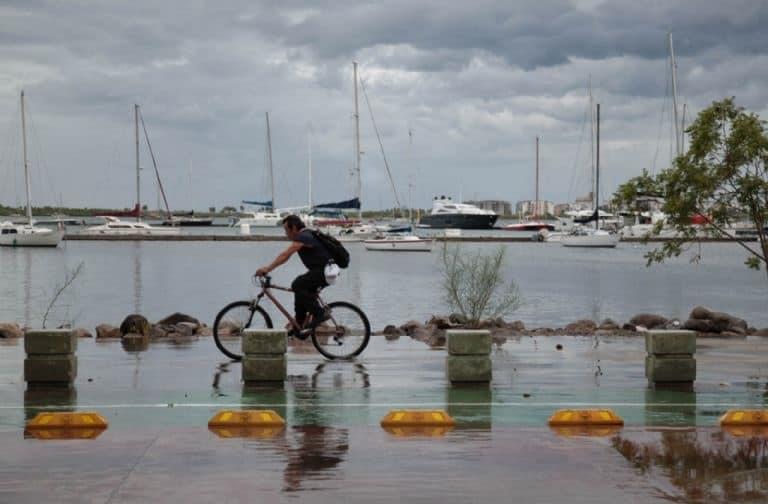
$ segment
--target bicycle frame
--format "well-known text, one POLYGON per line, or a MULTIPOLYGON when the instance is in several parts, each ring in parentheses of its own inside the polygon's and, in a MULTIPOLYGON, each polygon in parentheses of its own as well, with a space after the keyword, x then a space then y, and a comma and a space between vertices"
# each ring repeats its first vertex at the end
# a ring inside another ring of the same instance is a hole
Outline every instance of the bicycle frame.
MULTIPOLYGON (((274 289, 286 292, 294 292, 293 289, 271 284, 271 277, 266 276, 258 279, 261 286, 261 291, 254 300, 254 305, 258 306, 261 300, 266 296, 286 318, 294 329, 298 331, 303 329, 291 314, 278 300, 270 291, 274 289)), ((316 293, 317 300, 324 309, 327 305, 317 293, 316 293)))

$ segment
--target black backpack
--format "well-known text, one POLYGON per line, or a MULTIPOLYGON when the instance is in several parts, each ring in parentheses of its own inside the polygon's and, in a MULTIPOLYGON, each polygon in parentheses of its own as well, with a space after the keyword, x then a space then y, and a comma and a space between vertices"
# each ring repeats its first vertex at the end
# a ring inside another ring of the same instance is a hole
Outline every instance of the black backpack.
POLYGON ((325 233, 313 229, 311 230, 312 234, 323 246, 329 254, 336 265, 337 265, 341 268, 347 268, 349 265, 350 256, 348 252, 340 242, 335 238, 325 233))

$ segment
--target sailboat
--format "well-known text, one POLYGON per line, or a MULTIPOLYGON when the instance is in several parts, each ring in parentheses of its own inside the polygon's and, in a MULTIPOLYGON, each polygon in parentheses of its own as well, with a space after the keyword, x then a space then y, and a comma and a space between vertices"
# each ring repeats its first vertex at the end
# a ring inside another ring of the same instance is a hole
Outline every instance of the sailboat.
POLYGON ((536 149, 536 161, 535 184, 535 195, 534 208, 532 212, 532 218, 527 220, 520 219, 518 223, 510 224, 503 226, 502 229, 510 231, 535 231, 537 232, 543 230, 552 231, 556 228, 552 224, 539 220, 540 213, 539 186, 539 137, 537 136, 535 141, 536 149))
POLYGON ((561 243, 567 247, 615 248, 620 238, 617 234, 609 232, 600 228, 599 194, 600 136, 600 104, 598 103, 596 107, 596 153, 595 176, 595 208, 593 218, 595 222, 595 227, 594 229, 583 226, 577 226, 568 234, 562 237, 561 243))
POLYGON ((135 133, 136 186, 135 222, 120 220, 116 215, 104 216, 105 222, 104 224, 88 227, 78 234, 93 235, 176 235, 180 233, 180 229, 175 227, 155 227, 141 221, 141 209, 139 139, 139 104, 134 104, 135 133))
POLYGON ((26 190, 26 214, 27 220, 26 224, 15 224, 11 222, 0 222, 0 246, 57 247, 63 237, 64 231, 60 226, 58 230, 36 226, 32 216, 30 178, 27 154, 25 109, 24 94, 23 89, 20 94, 24 169, 26 190))
POLYGON ((268 111, 266 113, 267 161, 267 165, 270 179, 271 193, 271 200, 267 202, 251 201, 244 200, 242 203, 261 207, 261 209, 256 211, 246 213, 247 216, 241 218, 233 222, 233 226, 247 225, 250 227, 277 227, 282 221, 281 213, 274 210, 275 194, 274 174, 272 161, 271 134, 268 111))

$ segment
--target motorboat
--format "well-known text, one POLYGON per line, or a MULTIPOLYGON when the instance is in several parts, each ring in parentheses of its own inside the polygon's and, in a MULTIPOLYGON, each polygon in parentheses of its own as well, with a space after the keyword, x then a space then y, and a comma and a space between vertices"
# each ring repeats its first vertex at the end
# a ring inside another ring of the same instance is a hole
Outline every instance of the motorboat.
POLYGON ((525 231, 534 232, 544 230, 551 231, 555 231, 555 226, 550 223, 534 220, 536 221, 523 221, 516 223, 506 225, 501 228, 508 231, 525 231))
POLYGON ((423 216, 420 221, 419 227, 426 228, 447 228, 470 229, 489 229, 493 228, 499 215, 492 211, 481 209, 474 205, 453 202, 450 197, 440 196, 433 199, 433 207, 428 215, 423 216))
POLYGON ((414 235, 382 234, 363 241, 366 250, 377 251, 406 252, 430 252, 434 243, 434 239, 424 238, 414 235))
POLYGON ((156 227, 140 221, 126 221, 110 216, 104 216, 106 223, 88 227, 79 233, 83 235, 159 235, 163 236, 180 234, 180 229, 177 227, 156 227))
POLYGON ((334 235, 341 241, 361 241, 372 238, 380 233, 380 232, 375 225, 367 224, 357 224, 357 225, 327 228, 330 234, 334 235))
POLYGON ((25 112, 24 91, 20 93, 21 109, 23 152, 23 160, 25 176, 26 198, 26 212, 27 222, 23 224, 16 224, 7 221, 0 223, 0 246, 23 247, 57 247, 64 236, 63 225, 59 225, 56 230, 49 228, 36 226, 32 214, 29 167, 27 157, 26 124, 25 112))
POLYGON ((54 230, 54 229, 27 224, 15 224, 11 222, 2 222, 0 225, 0 246, 23 247, 57 247, 63 237, 64 233, 63 227, 54 230))

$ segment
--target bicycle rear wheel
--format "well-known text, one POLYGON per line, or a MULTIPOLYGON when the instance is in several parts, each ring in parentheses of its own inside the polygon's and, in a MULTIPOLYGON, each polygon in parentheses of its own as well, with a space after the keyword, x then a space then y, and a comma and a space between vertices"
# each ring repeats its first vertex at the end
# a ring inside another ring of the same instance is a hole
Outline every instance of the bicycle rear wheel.
POLYGON ((245 329, 269 329, 273 327, 271 319, 264 309, 250 301, 237 301, 225 306, 218 314, 213 325, 213 338, 220 351, 230 358, 238 361, 242 359, 242 334, 245 329))
POLYGON ((371 332, 369 322, 363 311, 351 303, 343 302, 334 302, 329 304, 327 308, 330 312, 330 318, 314 329, 311 335, 313 344, 322 355, 329 359, 350 359, 360 354, 368 344, 371 332))

